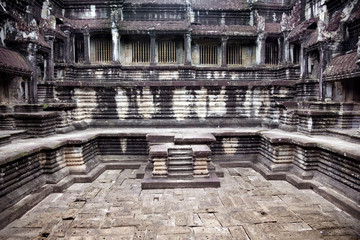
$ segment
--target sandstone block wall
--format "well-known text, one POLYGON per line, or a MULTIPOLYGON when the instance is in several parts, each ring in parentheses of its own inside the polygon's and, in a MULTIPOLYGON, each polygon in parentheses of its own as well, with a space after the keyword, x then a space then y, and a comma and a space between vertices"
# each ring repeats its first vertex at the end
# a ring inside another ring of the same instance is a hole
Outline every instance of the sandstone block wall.
MULTIPOLYGON (((332 142, 322 138, 316 139, 296 133, 290 133, 279 130, 254 130, 249 129, 237 132, 224 132, 218 131, 214 133, 216 140, 210 147, 212 151, 212 159, 215 164, 231 166, 251 166, 259 171, 267 177, 273 179, 286 179, 298 187, 307 188, 312 188, 317 191, 327 188, 339 193, 350 202, 345 202, 346 209, 356 209, 354 204, 359 202, 360 181, 359 168, 359 157, 354 149, 355 144, 351 143, 336 145, 332 142)), ((43 191, 49 192, 60 191, 71 184, 71 176, 82 176, 83 181, 91 181, 87 175, 96 176, 99 171, 104 171, 104 164, 113 167, 117 164, 124 164, 128 167, 132 164, 146 163, 148 159, 148 143, 146 139, 146 133, 128 134, 115 133, 103 133, 87 134, 83 136, 49 142, 42 142, 36 146, 32 144, 25 145, 21 151, 7 152, 0 158, 0 212, 7 211, 15 204, 26 196, 43 191)), ((332 194, 324 193, 328 197, 332 194)), ((41 201, 40 197, 35 201, 41 201)))
POLYGON ((245 123, 251 119, 257 119, 259 123, 267 118, 278 122, 277 112, 273 109, 283 102, 291 99, 293 95, 292 86, 209 86, 205 87, 191 86, 166 86, 156 87, 151 86, 123 87, 118 86, 114 87, 73 87, 69 92, 69 89, 60 88, 56 89, 56 95, 60 99, 65 95, 64 91, 68 91, 72 100, 76 103, 76 108, 70 113, 65 114, 70 115, 75 123, 84 121, 97 126, 109 124, 117 126, 126 125, 132 125, 136 122, 141 125, 146 125, 151 123, 155 126, 161 124, 161 120, 171 120, 169 124, 187 124, 207 122, 211 125, 226 125, 226 123, 240 123, 243 119, 245 123))

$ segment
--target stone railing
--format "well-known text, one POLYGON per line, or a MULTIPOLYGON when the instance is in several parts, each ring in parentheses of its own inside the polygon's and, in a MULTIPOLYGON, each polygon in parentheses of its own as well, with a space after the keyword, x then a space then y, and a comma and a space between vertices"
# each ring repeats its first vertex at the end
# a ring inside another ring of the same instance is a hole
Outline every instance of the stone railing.
POLYGON ((300 75, 299 67, 288 65, 290 66, 266 67, 261 66, 247 67, 207 67, 185 66, 132 66, 110 65, 59 65, 55 67, 58 72, 56 81, 70 81, 99 82, 148 81, 199 81, 203 80, 214 81, 253 81, 286 80, 298 80, 300 75))

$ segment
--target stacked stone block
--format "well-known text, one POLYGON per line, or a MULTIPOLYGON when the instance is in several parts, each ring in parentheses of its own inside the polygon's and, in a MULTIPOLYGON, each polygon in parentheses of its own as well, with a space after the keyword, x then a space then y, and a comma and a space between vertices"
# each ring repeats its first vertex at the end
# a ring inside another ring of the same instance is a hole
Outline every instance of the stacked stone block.
POLYGON ((3 211, 10 206, 45 184, 45 180, 42 175, 43 173, 42 166, 40 162, 42 153, 38 152, 33 153, 25 156, 20 156, 24 154, 20 154, 17 156, 11 157, 1 161, 0 193, 0 211, 3 211))

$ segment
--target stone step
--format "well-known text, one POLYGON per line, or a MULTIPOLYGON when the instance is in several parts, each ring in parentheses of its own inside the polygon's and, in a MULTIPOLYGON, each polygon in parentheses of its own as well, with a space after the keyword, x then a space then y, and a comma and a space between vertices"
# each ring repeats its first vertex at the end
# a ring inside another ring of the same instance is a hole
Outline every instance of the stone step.
POLYGON ((192 178, 193 176, 193 171, 189 171, 185 172, 168 172, 168 177, 171 178, 177 178, 181 179, 188 178, 192 178))
POLYGON ((193 157, 192 156, 182 155, 177 155, 175 156, 168 156, 168 160, 171 161, 182 161, 180 160, 188 161, 192 161, 193 157))
POLYGON ((187 159, 192 159, 193 156, 192 155, 188 155, 182 154, 184 155, 178 154, 174 154, 172 155, 168 155, 168 158, 171 158, 175 160, 178 159, 184 159, 182 158, 187 159))
POLYGON ((0 146, 7 145, 5 144, 10 144, 11 140, 10 135, 2 135, 4 136, 0 136, 0 146))
POLYGON ((171 166, 187 165, 191 165, 192 167, 193 163, 193 160, 192 159, 190 160, 179 160, 173 161, 175 160, 169 161, 168 160, 168 165, 171 166))
POLYGON ((168 155, 188 155, 192 156, 192 153, 193 155, 192 149, 168 149, 168 155))
POLYGON ((14 130, 16 131, 12 131, 11 134, 11 141, 21 139, 23 139, 27 137, 27 131, 25 130, 14 130))
POLYGON ((185 171, 183 172, 191 171, 191 172, 193 171, 193 167, 191 166, 186 166, 180 165, 182 166, 169 166, 168 169, 169 173, 171 170, 171 172, 176 171, 183 171, 181 172, 185 171))

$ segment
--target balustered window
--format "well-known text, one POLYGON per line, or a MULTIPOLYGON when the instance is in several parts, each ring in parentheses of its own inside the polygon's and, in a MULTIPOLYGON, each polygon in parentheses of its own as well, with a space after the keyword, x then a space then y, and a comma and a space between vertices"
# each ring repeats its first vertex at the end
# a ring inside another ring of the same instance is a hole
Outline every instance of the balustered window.
POLYGON ((149 41, 136 41, 132 42, 132 62, 135 63, 146 63, 150 62, 150 45, 149 41))
POLYGON ((93 63, 107 63, 112 62, 112 40, 111 35, 106 34, 101 36, 97 35, 91 37, 90 50, 90 61, 93 63))
POLYGON ((270 39, 266 41, 265 48, 265 64, 272 65, 277 65, 278 63, 278 44, 277 39, 270 39))
POLYGON ((242 64, 242 46, 240 45, 234 45, 232 46, 227 46, 227 64, 240 65, 242 64))
POLYGON ((176 45, 175 41, 159 41, 158 46, 158 61, 161 63, 175 63, 176 61, 176 45))
POLYGON ((200 64, 218 64, 218 56, 217 45, 201 45, 199 46, 200 52, 200 64))

